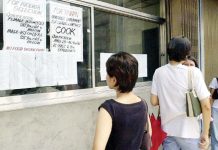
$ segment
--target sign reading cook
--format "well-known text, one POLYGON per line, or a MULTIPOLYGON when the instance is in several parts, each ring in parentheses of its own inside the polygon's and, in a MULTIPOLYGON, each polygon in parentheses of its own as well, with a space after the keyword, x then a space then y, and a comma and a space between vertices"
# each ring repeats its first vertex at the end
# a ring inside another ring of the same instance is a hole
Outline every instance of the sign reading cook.
POLYGON ((83 29, 82 14, 82 8, 78 7, 70 6, 58 3, 53 2, 49 2, 50 8, 50 34, 51 52, 57 52, 71 54, 78 60, 76 61, 83 61, 83 32, 82 27, 83 29))

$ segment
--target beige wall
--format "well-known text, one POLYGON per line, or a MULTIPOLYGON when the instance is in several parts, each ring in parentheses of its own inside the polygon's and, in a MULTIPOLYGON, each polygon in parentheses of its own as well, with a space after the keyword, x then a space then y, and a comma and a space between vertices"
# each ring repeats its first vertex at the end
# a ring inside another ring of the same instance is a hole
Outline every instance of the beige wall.
POLYGON ((63 104, 56 105, 50 106, 27 109, 5 112, 0 112, 0 127, 1 131, 0 138, 0 144, 1 150, 89 150, 91 146, 91 143, 93 135, 97 107, 101 101, 93 101, 91 102, 83 102, 63 104))
MULTIPOLYGON (((168 32, 169 37, 171 37, 179 35, 184 35, 191 39, 192 45, 192 55, 196 57, 198 59, 199 48, 198 47, 198 22, 197 18, 198 4, 197 0, 190 0, 192 1, 184 0, 167 0, 168 2, 168 12, 167 16, 168 16, 167 20, 168 26, 168 32)), ((207 86, 210 82, 213 77, 218 76, 218 40, 218 17, 217 13, 218 7, 218 1, 216 0, 203 0, 203 11, 204 33, 204 43, 205 55, 203 59, 204 59, 205 63, 205 79, 207 86)))
MULTIPOLYGON (((3 150, 90 150, 92 146, 93 139, 97 114, 97 108, 103 101, 109 97, 112 97, 112 95, 108 95, 108 97, 103 97, 99 99, 79 102, 74 102, 62 104, 40 107, 10 111, 4 112, 0 112, 0 149, 3 150)), ((135 93, 140 96, 149 100, 150 90, 150 86, 142 86, 134 89, 135 93)), ((151 112, 156 111, 152 109, 149 102, 149 111, 151 112)))
POLYGON ((213 77, 218 76, 218 1, 216 0, 203 0, 203 12, 204 30, 204 36, 205 54, 205 75, 206 83, 209 84, 213 77))
POLYGON ((176 36, 181 35, 185 36, 189 38, 192 44, 192 56, 196 57, 197 59, 198 55, 198 0, 167 0, 167 18, 168 34, 169 38, 176 36))

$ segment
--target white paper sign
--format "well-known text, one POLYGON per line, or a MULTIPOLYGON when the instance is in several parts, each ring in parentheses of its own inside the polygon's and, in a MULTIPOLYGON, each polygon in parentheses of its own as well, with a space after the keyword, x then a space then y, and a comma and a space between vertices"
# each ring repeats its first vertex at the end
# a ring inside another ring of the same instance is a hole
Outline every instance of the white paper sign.
POLYGON ((57 63, 59 60, 57 59, 57 55, 55 53, 47 52, 36 53, 36 85, 39 86, 53 86, 57 85, 57 63))
POLYGON ((3 30, 4 34, 4 50, 15 51, 23 52, 44 51, 46 47, 46 2, 43 0, 4 0, 3 3, 4 26, 3 30))
POLYGON ((46 49, 46 0, 4 0, 3 3, 4 12, 3 14, 4 24, 3 28, 4 44, 3 50, 0 53, 0 62, 1 80, 0 90, 16 89, 31 88, 41 86, 48 86, 78 84, 77 69, 77 61, 83 61, 83 23, 82 8, 51 2, 48 3, 50 8, 50 33, 51 51, 47 52, 46 49))
POLYGON ((36 87, 35 76, 35 55, 32 54, 32 52, 21 53, 16 51, 11 51, 10 54, 10 64, 9 71, 10 69, 9 76, 9 89, 16 89, 29 88, 36 87))
POLYGON ((36 55, 37 60, 36 67, 36 78, 37 86, 46 86, 65 85, 76 84, 78 83, 77 76, 77 62, 73 59, 73 55, 72 54, 70 55, 66 53, 50 52, 46 52, 44 53, 40 53, 36 55))
POLYGON ((133 56, 137 59, 138 63, 138 77, 147 77, 147 54, 133 54, 133 56))
MULTIPOLYGON (((6 81, 9 80, 8 84, 7 89, 16 89, 31 88, 36 87, 36 53, 44 52, 46 47, 46 2, 43 0, 4 0, 3 3, 3 22, 4 20, 3 27, 4 44, 3 51, 8 51, 8 58, 6 53, 5 55, 9 62, 8 70, 9 68, 9 75, 3 79, 6 81)), ((1 70, 2 71, 6 70, 3 67, 1 70)), ((7 87, 3 86, 1 87, 7 87)))
MULTIPOLYGON (((138 77, 147 77, 147 54, 131 54, 137 59, 138 63, 138 77)), ((106 74, 107 76, 106 67, 106 63, 109 57, 113 54, 115 53, 100 53, 100 74, 102 82, 104 80, 106 80, 106 74)))
POLYGON ((100 74, 101 80, 106 80, 106 74, 107 76, 106 67, 106 63, 108 59, 113 53, 100 53, 100 74))
POLYGON ((83 25, 82 8, 78 7, 70 6, 58 3, 53 2, 49 2, 50 10, 50 35, 51 51, 54 52, 73 54, 76 61, 83 61, 83 25))
POLYGON ((73 59, 74 56, 71 53, 71 55, 64 53, 58 53, 57 58, 58 59, 57 66, 57 73, 58 79, 57 77, 58 83, 58 85, 64 85, 75 84, 79 83, 77 81, 77 62, 74 60, 73 59))

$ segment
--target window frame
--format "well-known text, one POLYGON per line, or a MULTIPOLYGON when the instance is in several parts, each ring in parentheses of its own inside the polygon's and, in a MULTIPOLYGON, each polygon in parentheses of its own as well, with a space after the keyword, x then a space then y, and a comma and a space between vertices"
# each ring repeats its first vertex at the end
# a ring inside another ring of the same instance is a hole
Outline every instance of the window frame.
MULTIPOLYGON (((165 19, 160 17, 133 10, 119 6, 114 5, 107 3, 95 0, 57 0, 57 2, 66 2, 90 8, 91 14, 91 40, 92 70, 92 88, 62 91, 43 93, 38 93, 23 95, 12 96, 0 97, 0 111, 6 111, 13 110, 43 106, 65 103, 80 101, 86 101, 100 98, 104 98, 108 97, 115 96, 115 92, 107 87, 108 86, 96 87, 95 82, 95 49, 94 45, 95 41, 94 36, 95 38, 94 27, 94 10, 99 10, 128 17, 130 17, 159 24, 160 26, 160 50, 159 55, 160 53, 161 64, 166 63, 166 57, 162 57, 163 53, 165 53, 163 49, 162 49, 165 44, 165 24, 165 19)), ((151 86, 151 81, 144 82, 137 82, 135 88, 147 87, 151 86)), ((159 4, 164 8, 165 6, 163 2, 159 4)), ((160 0, 163 1, 165 0, 160 0)))

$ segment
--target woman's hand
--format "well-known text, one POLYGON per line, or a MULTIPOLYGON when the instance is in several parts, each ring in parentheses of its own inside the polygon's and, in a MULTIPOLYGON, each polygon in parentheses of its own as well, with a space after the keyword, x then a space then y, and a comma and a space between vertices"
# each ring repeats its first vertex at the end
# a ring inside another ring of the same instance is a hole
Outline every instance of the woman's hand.
POLYGON ((200 142, 199 146, 201 150, 207 150, 209 146, 209 138, 207 134, 202 133, 201 137, 200 138, 200 142))

